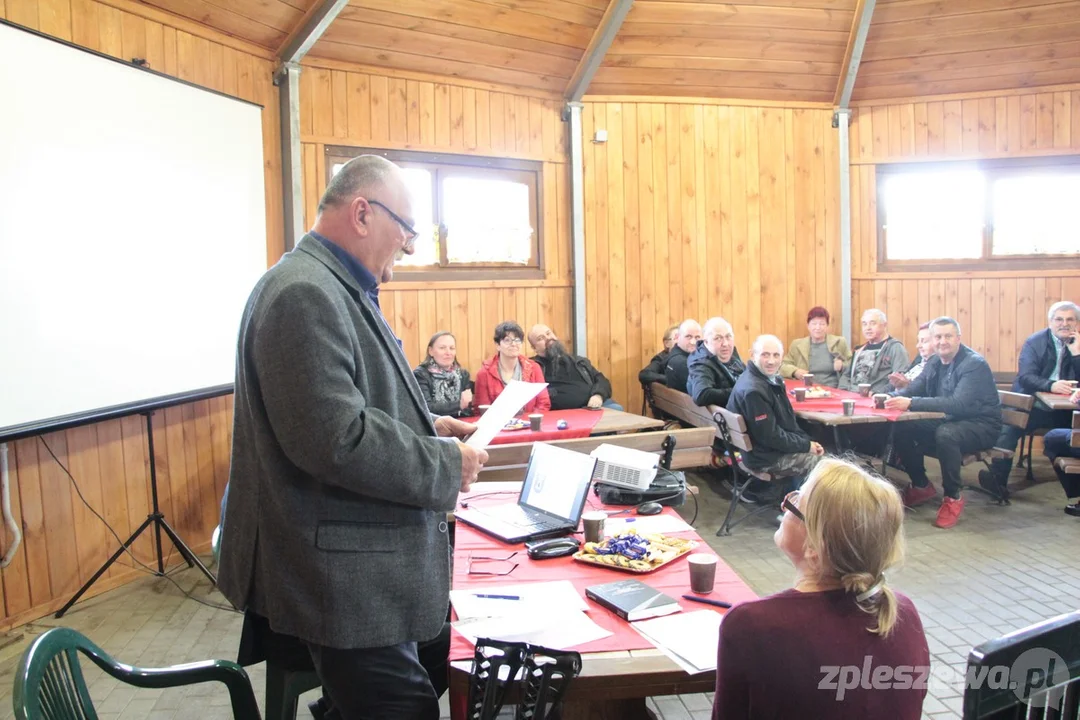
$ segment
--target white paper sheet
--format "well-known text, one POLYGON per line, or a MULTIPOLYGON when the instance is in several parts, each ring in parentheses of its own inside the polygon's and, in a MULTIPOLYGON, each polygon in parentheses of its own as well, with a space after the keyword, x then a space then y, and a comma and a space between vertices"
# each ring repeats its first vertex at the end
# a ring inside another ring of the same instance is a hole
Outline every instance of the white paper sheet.
POLYGON ((548 383, 529 383, 511 380, 476 424, 476 430, 465 443, 476 448, 485 448, 491 441, 520 410, 546 387, 548 383))
POLYGON ((632 627, 636 630, 690 674, 695 674, 715 669, 716 665, 720 626, 723 616, 719 613, 707 610, 681 613, 632 623, 632 627))
POLYGON ((652 533, 661 534, 683 532, 692 530, 691 526, 679 517, 667 515, 657 515, 653 516, 620 516, 610 517, 605 520, 604 527, 605 535, 610 536, 628 531, 631 528, 635 528, 639 534, 652 533))
POLYGON ((451 590, 450 599, 459 619, 464 620, 488 617, 529 616, 541 616, 550 612, 585 611, 589 606, 569 581, 548 582, 513 585, 498 585, 475 587, 469 590, 451 590), (499 599, 480 595, 517 596, 518 600, 499 599))
POLYGON ((593 622, 584 612, 575 610, 550 610, 540 613, 528 613, 511 616, 462 620, 453 623, 453 627, 466 638, 474 643, 478 637, 514 642, 525 642, 553 649, 564 650, 607 637, 613 634, 593 622))

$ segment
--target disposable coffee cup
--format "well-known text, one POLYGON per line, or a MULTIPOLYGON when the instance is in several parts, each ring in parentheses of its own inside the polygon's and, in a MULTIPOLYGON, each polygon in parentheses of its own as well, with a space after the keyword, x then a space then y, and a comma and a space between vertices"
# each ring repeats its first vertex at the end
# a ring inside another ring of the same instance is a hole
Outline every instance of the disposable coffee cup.
POLYGON ((485 404, 483 405, 478 405, 477 410, 480 415, 483 415, 486 411, 490 409, 491 405, 489 404, 485 404))
POLYGON ((797 402, 802 402, 805 400, 807 389, 802 387, 798 387, 793 390, 795 398, 797 402))
POLYGON ((868 383, 860 383, 858 387, 859 394, 864 397, 869 397, 871 392, 872 385, 868 383))
POLYGON ((845 399, 842 401, 843 409, 843 416, 853 416, 855 408, 855 401, 851 399, 845 399))
POLYGON ((693 554, 688 557, 691 590, 696 593, 705 594, 711 593, 714 587, 717 561, 717 556, 705 554, 693 554))
POLYGON ((603 541, 604 537, 604 525, 607 515, 605 512, 594 511, 583 514, 582 519, 585 541, 586 542, 598 543, 603 541))
POLYGON ((803 380, 806 387, 809 388, 813 386, 815 376, 811 373, 804 373, 803 380))
POLYGON ((874 404, 876 409, 885 409, 885 403, 889 396, 883 393, 879 393, 873 395, 874 404))
POLYGON ((530 426, 532 431, 540 431, 543 415, 538 413, 533 413, 528 416, 529 418, 530 426))

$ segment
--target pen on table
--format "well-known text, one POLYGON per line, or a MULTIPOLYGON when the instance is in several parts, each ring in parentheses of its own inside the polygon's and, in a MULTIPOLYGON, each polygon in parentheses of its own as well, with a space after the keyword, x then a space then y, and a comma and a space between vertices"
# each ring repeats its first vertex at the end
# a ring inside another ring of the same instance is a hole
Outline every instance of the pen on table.
POLYGON ((691 595, 685 594, 681 596, 685 599, 692 601, 710 605, 722 608, 731 609, 732 604, 724 601, 709 599, 691 595))
POLYGON ((521 600, 520 596, 514 595, 481 594, 474 594, 474 597, 479 598, 489 599, 508 600, 521 600))

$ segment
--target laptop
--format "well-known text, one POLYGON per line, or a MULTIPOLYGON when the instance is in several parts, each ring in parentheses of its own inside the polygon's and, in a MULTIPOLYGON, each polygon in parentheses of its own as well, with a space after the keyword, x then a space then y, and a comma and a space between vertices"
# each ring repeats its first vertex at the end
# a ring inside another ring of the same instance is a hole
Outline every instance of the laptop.
POLYGON ((478 508, 471 507, 454 511, 456 519, 508 543, 516 543, 567 535, 577 530, 597 460, 589 455, 538 442, 533 445, 524 482, 517 502, 478 508))

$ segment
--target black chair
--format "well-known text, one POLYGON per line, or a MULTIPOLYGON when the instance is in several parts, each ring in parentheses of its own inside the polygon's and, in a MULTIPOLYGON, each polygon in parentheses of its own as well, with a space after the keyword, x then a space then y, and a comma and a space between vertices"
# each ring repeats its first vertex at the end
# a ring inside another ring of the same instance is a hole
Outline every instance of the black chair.
POLYGON ((1020 720, 1024 718, 1054 720, 1077 720, 1080 716, 1080 612, 1073 612, 1043 622, 977 646, 969 653, 967 669, 967 685, 964 696, 963 720, 1020 720))
POLYGON ((468 710, 468 720, 495 720, 511 695, 516 694, 518 698, 514 717, 519 719, 540 720, 556 720, 561 717, 562 703, 571 682, 580 672, 582 667, 581 655, 574 651, 560 651, 520 642, 511 642, 480 638, 476 643, 473 663, 468 710), (521 671, 521 683, 516 679, 521 671))
POLYGON ((744 499, 745 492, 754 480, 772 482, 778 479, 767 473, 750 469, 743 462, 742 453, 750 452, 754 447, 748 432, 745 420, 742 416, 717 406, 711 406, 720 436, 720 441, 728 455, 732 460, 732 497, 730 507, 716 536, 729 536, 732 528, 747 519, 763 512, 771 511, 775 514, 779 512, 778 506, 764 503, 751 510, 738 519, 734 519, 736 508, 744 499))

